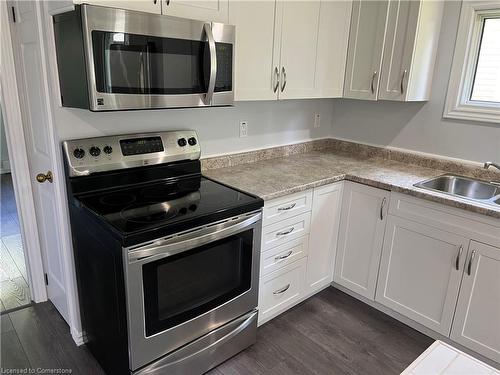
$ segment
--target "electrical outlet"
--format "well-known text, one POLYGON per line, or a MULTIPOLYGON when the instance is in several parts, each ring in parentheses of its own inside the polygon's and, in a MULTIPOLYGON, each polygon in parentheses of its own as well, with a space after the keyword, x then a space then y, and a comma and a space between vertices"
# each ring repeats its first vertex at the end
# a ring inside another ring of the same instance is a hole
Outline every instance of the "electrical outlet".
POLYGON ((239 132, 239 136, 242 137, 247 137, 248 135, 248 122, 246 121, 241 121, 240 123, 239 132))
POLYGON ((315 114, 314 117, 314 128, 320 128, 320 114, 315 114))

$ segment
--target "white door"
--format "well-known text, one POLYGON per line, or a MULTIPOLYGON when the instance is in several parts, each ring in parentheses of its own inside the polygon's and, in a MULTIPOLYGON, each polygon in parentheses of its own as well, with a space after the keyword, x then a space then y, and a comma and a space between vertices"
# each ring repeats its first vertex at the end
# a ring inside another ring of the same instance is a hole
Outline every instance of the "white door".
POLYGON ((276 100, 278 95, 279 49, 275 44, 275 23, 276 1, 257 1, 247 0, 230 2, 229 23, 236 26, 235 61, 235 100, 276 100))
POLYGON ((320 0, 298 1, 288 1, 278 0, 277 5, 277 20, 282 19, 281 34, 281 59, 279 99, 298 99, 311 98, 315 97, 315 75, 318 37, 318 30, 320 10, 320 0))
POLYGON ((404 101, 406 96, 415 42, 420 5, 421 1, 402 0, 397 1, 389 1, 389 7, 386 33, 378 96, 379 99, 404 101))
POLYGON ((73 3, 82 3, 116 8, 125 9, 144 12, 152 13, 161 14, 161 0, 78 0, 73 3))
POLYGON ((167 15, 192 19, 224 23, 228 23, 228 16, 229 0, 162 0, 162 14, 167 15))
POLYGON ((349 98, 371 100, 376 100, 383 52, 388 3, 387 1, 355 0, 353 4, 349 40, 349 44, 344 89, 344 97, 349 98))
POLYGON ((25 130, 30 168, 31 173, 39 234, 44 261, 44 267, 48 282, 47 289, 48 296, 64 318, 68 321, 68 309, 66 297, 65 282, 62 264, 63 259, 58 227, 58 216, 56 210, 56 197, 54 184, 64 182, 55 180, 51 182, 47 180, 42 183, 36 181, 36 174, 46 174, 53 169, 56 161, 52 146, 52 130, 48 121, 49 116, 47 99, 50 94, 46 89, 47 74, 42 59, 40 26, 38 21, 37 14, 39 4, 31 1, 16 1, 11 3, 15 7, 16 17, 16 22, 11 24, 17 71, 17 78, 21 97, 22 117, 25 130))
POLYGON ((376 297, 376 301, 445 336, 449 335, 467 251, 468 239, 461 236, 395 216, 389 215, 381 260, 376 297))
POLYGON ((307 262, 306 293, 311 294, 329 285, 333 279, 333 268, 338 236, 341 205, 342 187, 342 183, 336 183, 314 189, 311 219, 311 227, 309 241, 309 248, 307 262))
POLYGON ((339 1, 321 0, 317 54, 316 61, 315 84, 315 97, 322 98, 337 98, 343 96, 343 92, 349 32, 352 4, 352 0, 339 1))
POLYGON ((500 361, 500 248, 495 247, 471 241, 454 320, 451 335, 451 339, 499 363, 500 361))
POLYGON ((380 258, 386 221, 387 206, 391 192, 350 182, 346 182, 344 188, 341 219, 333 281, 369 299, 374 300, 380 258))

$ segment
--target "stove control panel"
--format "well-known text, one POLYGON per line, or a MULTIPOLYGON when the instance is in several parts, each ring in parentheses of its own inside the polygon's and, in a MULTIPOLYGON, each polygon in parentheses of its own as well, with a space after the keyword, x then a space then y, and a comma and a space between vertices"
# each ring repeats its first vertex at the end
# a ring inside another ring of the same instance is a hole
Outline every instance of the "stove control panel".
POLYGON ((88 175, 93 173, 113 170, 165 163, 183 160, 196 160, 200 158, 201 150, 196 132, 191 130, 181 131, 146 133, 81 139, 64 141, 63 146, 67 163, 69 167, 70 177, 88 175))

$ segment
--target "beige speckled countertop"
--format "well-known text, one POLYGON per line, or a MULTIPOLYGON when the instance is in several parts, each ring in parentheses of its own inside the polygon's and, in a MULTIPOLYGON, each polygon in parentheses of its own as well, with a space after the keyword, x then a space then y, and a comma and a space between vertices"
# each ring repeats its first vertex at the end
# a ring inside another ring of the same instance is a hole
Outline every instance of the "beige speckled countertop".
POLYGON ((342 180, 348 180, 384 189, 407 194, 462 209, 500 219, 500 209, 471 201, 414 187, 417 182, 447 173, 446 171, 435 169, 379 158, 357 158, 328 150, 322 150, 293 155, 222 168, 207 170, 203 172, 205 176, 268 200, 296 192, 342 180))

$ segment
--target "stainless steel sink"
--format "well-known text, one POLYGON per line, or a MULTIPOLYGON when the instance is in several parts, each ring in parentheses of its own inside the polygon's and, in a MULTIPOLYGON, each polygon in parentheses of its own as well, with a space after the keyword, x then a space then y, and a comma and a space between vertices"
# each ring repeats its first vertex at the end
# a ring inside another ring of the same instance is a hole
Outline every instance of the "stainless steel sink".
POLYGON ((450 175, 444 175, 417 183, 413 186, 426 189, 480 202, 500 207, 500 186, 490 183, 465 177, 450 175))

